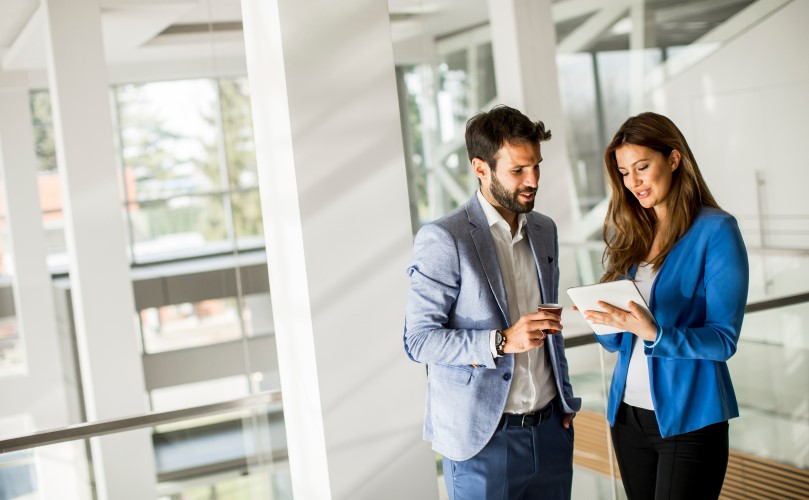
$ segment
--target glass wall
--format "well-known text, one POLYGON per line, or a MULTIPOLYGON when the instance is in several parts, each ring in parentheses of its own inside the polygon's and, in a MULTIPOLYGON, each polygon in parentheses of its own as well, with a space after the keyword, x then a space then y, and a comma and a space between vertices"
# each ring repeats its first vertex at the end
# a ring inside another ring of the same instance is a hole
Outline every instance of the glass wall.
POLYGON ((9 245, 9 235, 5 212, 4 187, 0 178, 0 378, 19 373, 25 370, 25 364, 24 351, 21 337, 18 331, 14 308, 13 279, 13 263, 7 249, 9 245))
MULTIPOLYGON (((155 31, 136 43, 138 54, 116 55, 121 34, 104 26, 105 46, 111 47, 109 97, 115 155, 108 167, 116 172, 120 209, 131 276, 124 285, 131 288, 134 305, 131 318, 134 353, 141 364, 144 393, 132 396, 146 413, 170 411, 246 398, 280 389, 266 258, 239 3, 214 1, 204 5, 166 6, 143 12, 143 32, 161 24, 182 28, 155 31)), ((52 288, 42 292, 54 297, 55 315, 52 319, 60 366, 35 365, 25 376, 25 346, 42 335, 22 328, 25 318, 17 318, 12 290, 14 264, 6 251, 10 237, 3 204, 0 199, 0 401, 0 440, 91 420, 92 395, 85 394, 88 357, 76 311, 76 278, 69 273, 61 174, 65 166, 58 164, 55 103, 44 86, 48 81, 44 60, 31 63, 30 122, 16 125, 33 129, 31 152, 37 163, 36 181, 52 288), (64 420, 41 418, 46 404, 59 406, 64 420), (65 401, 54 403, 60 393, 65 401)), ((291 498, 281 405, 162 424, 147 431, 156 467, 159 498, 291 498)), ((72 488, 66 485, 59 498, 95 498, 92 463, 101 461, 84 441, 66 456, 53 447, 0 454, 0 499, 52 498, 47 482, 59 483, 66 467, 75 479, 72 488)), ((129 13, 102 14, 102 22, 132 23, 129 13)), ((26 230, 17 230, 15 237, 25 239, 26 230)), ((4 77, 6 59, 0 65, 0 76, 4 77)), ((116 388, 106 397, 121 397, 116 388)), ((97 234, 96 239, 102 245, 105 235, 97 234)), ((8 49, 0 40, 0 53, 8 49)))
POLYGON ((410 129, 405 133, 406 151, 411 151, 409 170, 411 179, 411 206, 418 207, 413 215, 416 226, 449 212, 467 200, 479 183, 469 167, 464 137, 466 121, 479 110, 489 108, 495 103, 496 93, 491 38, 488 27, 484 26, 459 33, 436 41, 436 64, 421 64, 405 67, 400 85, 404 85, 407 102, 399 102, 402 113, 407 116, 410 129))
MULTIPOLYGON (((159 485, 155 498, 160 500, 257 499, 291 500, 292 496, 282 412, 278 404, 255 404, 246 409, 220 412, 172 423, 162 423, 151 429, 156 460, 159 485)), ((0 455, 0 493, 3 499, 66 498, 95 498, 89 440, 75 440, 0 455), (48 457, 58 457, 66 461, 61 464, 48 464, 48 457)), ((120 431, 115 434, 124 437, 132 432, 120 431)))
MULTIPOLYGON (((113 86, 111 93, 121 166, 121 193, 124 204, 132 264, 139 264, 229 252, 236 246, 240 249, 263 248, 263 237, 249 99, 246 78, 234 78, 183 80, 113 86)), ((60 188, 54 149, 49 97, 46 90, 30 94, 37 155, 40 165, 40 195, 50 260, 54 270, 63 272, 66 268, 60 188)))

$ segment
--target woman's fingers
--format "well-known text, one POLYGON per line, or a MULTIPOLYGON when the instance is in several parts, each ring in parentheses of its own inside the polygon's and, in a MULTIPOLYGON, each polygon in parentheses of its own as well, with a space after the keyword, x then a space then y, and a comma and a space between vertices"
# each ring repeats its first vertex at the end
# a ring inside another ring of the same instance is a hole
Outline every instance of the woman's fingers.
POLYGON ((584 314, 586 319, 596 324, 600 324, 605 325, 608 320, 609 320, 611 315, 591 310, 587 310, 584 314))

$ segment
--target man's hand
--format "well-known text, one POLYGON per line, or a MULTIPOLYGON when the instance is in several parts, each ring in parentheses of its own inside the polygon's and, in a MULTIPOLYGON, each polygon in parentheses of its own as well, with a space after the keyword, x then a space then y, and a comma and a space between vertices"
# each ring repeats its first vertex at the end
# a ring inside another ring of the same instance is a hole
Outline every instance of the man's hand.
POLYGON ((560 322, 561 316, 548 311, 540 311, 524 315, 510 328, 503 331, 506 341, 503 347, 503 352, 508 353, 516 353, 525 352, 531 349, 544 345, 546 334, 543 330, 562 330, 562 326, 560 322))
POLYGON ((562 424, 565 429, 570 428, 571 423, 574 417, 575 417, 575 413, 564 413, 562 419, 562 424))

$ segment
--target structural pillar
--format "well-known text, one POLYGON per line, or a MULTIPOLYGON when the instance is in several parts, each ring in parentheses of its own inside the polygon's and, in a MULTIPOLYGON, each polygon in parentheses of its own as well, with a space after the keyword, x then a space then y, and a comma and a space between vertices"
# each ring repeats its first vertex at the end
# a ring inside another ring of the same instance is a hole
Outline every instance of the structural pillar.
MULTIPOLYGON (((143 414, 148 411, 142 364, 133 319, 135 308, 125 241, 123 211, 113 138, 107 71, 103 48, 99 0, 42 0, 45 12, 47 63, 53 113, 58 167, 62 184, 66 236, 79 359, 87 418, 92 421, 143 414)), ((156 497, 156 476, 150 429, 90 439, 98 497, 104 499, 143 499, 156 497)))
POLYGON ((643 107, 646 100, 645 81, 646 67, 647 25, 648 12, 644 0, 633 0, 630 5, 629 15, 631 20, 632 28, 630 35, 630 114, 635 115, 643 111, 643 107))
POLYGON ((387 0, 351 0, 343 3, 302 0, 242 0, 244 27, 262 205, 294 498, 372 500, 382 498, 437 499, 435 456, 421 438, 426 386, 424 367, 409 361, 403 349, 403 319, 408 283, 405 271, 413 248, 387 0))
MULTIPOLYGON (((16 323, 22 339, 25 353, 25 372, 19 376, 0 379, 0 388, 5 410, 20 415, 33 426, 31 432, 59 428, 70 424, 64 372, 59 352, 60 347, 51 279, 47 266, 46 244, 39 201, 37 168, 28 90, 24 87, 0 89, 0 183, 3 189, 10 243, 7 253, 13 263, 12 273, 16 323)), ((43 498, 79 498, 82 479, 87 481, 78 462, 75 447, 69 443, 34 450, 38 495, 43 498)))
POLYGON ((536 209, 552 217, 558 226, 560 239, 567 240, 574 236, 573 231, 574 205, 578 203, 567 150, 566 123, 559 90, 556 60, 556 38, 550 0, 489 0, 489 8, 497 90, 500 102, 518 109, 534 120, 542 120, 552 132, 552 139, 541 146, 543 161, 540 168, 541 174, 536 209))

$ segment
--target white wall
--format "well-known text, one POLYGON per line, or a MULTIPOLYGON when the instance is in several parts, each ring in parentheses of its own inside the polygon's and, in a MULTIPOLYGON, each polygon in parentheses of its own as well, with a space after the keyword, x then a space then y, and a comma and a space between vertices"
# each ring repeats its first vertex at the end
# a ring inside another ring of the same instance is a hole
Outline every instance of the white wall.
MULTIPOLYGON (((767 246, 809 248, 809 217, 795 218, 809 213, 809 160, 803 147, 809 137, 809 66, 803 58, 809 43, 809 31, 805 29, 809 16, 809 1, 794 1, 731 41, 714 53, 651 93, 650 109, 666 114, 680 127, 689 142, 709 186, 720 205, 738 218, 748 247, 760 247, 759 214, 765 214, 765 228, 777 232, 764 237, 767 246), (764 185, 757 189, 756 172, 763 177, 764 185)), ((768 258, 766 263, 761 256, 751 251, 751 297, 759 293, 773 295, 804 291, 809 262, 808 258, 768 258), (774 282, 765 288, 766 280, 774 282)))

